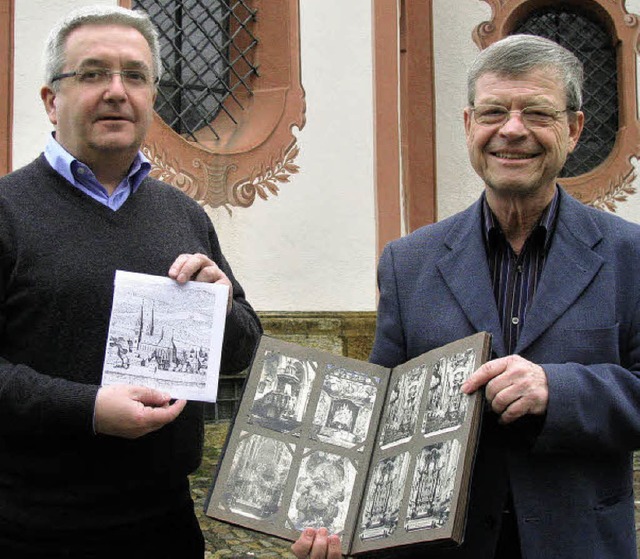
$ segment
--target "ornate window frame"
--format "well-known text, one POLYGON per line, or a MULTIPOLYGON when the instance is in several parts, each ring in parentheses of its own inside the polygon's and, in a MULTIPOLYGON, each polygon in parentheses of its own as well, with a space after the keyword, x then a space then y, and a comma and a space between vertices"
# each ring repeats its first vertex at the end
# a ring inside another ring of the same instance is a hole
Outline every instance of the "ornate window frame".
MULTIPOLYGON (((253 31, 259 42, 255 55, 255 63, 259 66, 260 74, 252 83, 252 95, 243 101, 244 110, 238 115, 236 125, 224 117, 224 111, 220 111, 214 125, 220 135, 220 139, 208 138, 195 142, 189 141, 173 131, 156 113, 142 150, 152 163, 152 175, 179 188, 195 199, 212 207, 224 207, 231 213, 231 207, 248 207, 255 201, 256 195, 265 200, 279 192, 279 187, 299 170, 293 162, 300 151, 292 128, 303 129, 305 122, 305 95, 301 84, 300 49, 299 0, 246 0, 258 14, 253 31)), ((130 7, 130 0, 120 0, 121 6, 130 7)))
POLYGON ((13 61, 14 11, 14 0, 7 0, 0 4, 0 68, 4 68, 0 73, 0 175, 6 174, 11 170, 12 160, 12 125, 13 103, 13 71, 14 65, 13 61))
MULTIPOLYGON (((627 13, 624 0, 565 0, 562 5, 574 7, 596 18, 609 30, 612 40, 617 47, 619 116, 619 124, 615 143, 607 159, 590 171, 579 176, 562 178, 557 181, 576 198, 590 205, 615 212, 618 203, 626 200, 628 196, 636 192, 633 182, 636 176, 633 160, 640 157, 640 122, 638 118, 637 75, 636 51, 639 45, 640 23, 638 15, 627 13)), ((493 18, 476 26, 472 38, 481 49, 510 34, 514 28, 534 10, 548 6, 557 6, 557 0, 482 0, 491 5, 493 18)))

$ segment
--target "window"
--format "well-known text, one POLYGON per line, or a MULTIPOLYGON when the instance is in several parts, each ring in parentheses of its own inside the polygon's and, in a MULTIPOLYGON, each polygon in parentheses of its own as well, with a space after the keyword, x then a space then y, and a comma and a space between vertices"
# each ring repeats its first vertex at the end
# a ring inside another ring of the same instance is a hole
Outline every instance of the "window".
POLYGON ((277 193, 281 184, 286 182, 298 169, 294 162, 299 150, 292 129, 304 127, 304 93, 300 81, 298 0, 121 0, 121 5, 145 8, 160 31, 162 54, 166 75, 160 83, 155 118, 143 148, 153 166, 152 175, 178 187, 194 198, 213 207, 246 207, 252 204, 257 196, 265 200, 277 193))
POLYGON ((583 108, 586 124, 576 150, 569 156, 561 176, 566 177, 578 176, 595 168, 609 157, 613 149, 618 128, 618 108, 616 50, 609 34, 602 23, 588 14, 582 14, 574 7, 559 8, 546 7, 533 12, 514 29, 514 33, 526 33, 545 37, 555 41, 574 53, 583 63, 585 75, 583 94, 583 108))
POLYGON ((258 43, 251 30, 256 14, 244 1, 237 2, 235 7, 221 0, 195 0, 158 2, 154 0, 133 0, 132 7, 145 9, 159 29, 163 70, 155 108, 160 117, 175 131, 190 140, 197 141, 199 132, 216 139, 221 138, 212 124, 221 109, 235 123, 234 112, 244 110, 243 98, 251 95, 251 79, 258 74, 252 58, 258 43), (226 108, 224 101, 231 96, 235 102, 226 108))

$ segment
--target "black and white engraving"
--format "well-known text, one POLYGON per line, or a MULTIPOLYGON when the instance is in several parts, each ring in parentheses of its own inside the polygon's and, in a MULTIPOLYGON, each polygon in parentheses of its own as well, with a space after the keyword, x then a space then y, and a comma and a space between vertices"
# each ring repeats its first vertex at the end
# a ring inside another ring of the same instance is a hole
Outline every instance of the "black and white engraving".
POLYGON ((459 455, 460 445, 457 438, 443 442, 427 446, 418 455, 413 477, 405 527, 407 531, 438 528, 444 525, 450 515, 459 455))
POLYGON ((172 397, 213 402, 216 397, 228 290, 226 286, 192 281, 182 286, 169 278, 117 271, 114 286, 114 296, 103 373, 102 384, 133 384, 147 386, 168 392, 172 397))
POLYGON ((311 439, 317 440, 347 448, 352 448, 362 444, 366 439, 369 432, 373 407, 377 398, 380 379, 344 368, 329 364, 322 386, 313 422, 311 439))
POLYGON ((377 539, 392 535, 396 529, 399 521, 400 506, 403 494, 409 461, 409 453, 405 452, 382 460, 376 465, 370 481, 364 506, 359 536, 362 541, 377 539))
POLYGON ((388 413, 379 444, 384 449, 408 441, 415 433, 418 420, 419 407, 421 402, 428 370, 427 365, 421 365, 401 375, 393 388, 387 405, 388 413))
POLYGON ((339 533, 343 530, 351 497, 356 474, 356 470, 348 458, 321 451, 315 451, 304 457, 301 463, 291 502, 289 517, 296 530, 302 530, 306 527, 326 527, 330 533, 339 533))
POLYGON ((223 491, 222 503, 232 511, 245 517, 260 519, 268 518, 277 512, 281 505, 283 492, 292 461, 292 453, 295 449, 294 445, 289 446, 283 442, 259 435, 246 436, 247 432, 243 432, 232 462, 232 466, 223 491))
POLYGON ((465 379, 474 371, 476 359, 475 351, 469 349, 451 356, 441 358, 434 364, 431 379, 429 391, 429 400, 422 427, 422 432, 426 434, 436 434, 456 429, 464 423, 470 398, 461 392, 461 386, 465 379))
POLYGON ((300 426, 308 405, 309 395, 316 375, 317 363, 287 356, 278 352, 266 351, 261 374, 256 390, 254 401, 251 408, 249 422, 254 421, 264 427, 283 433, 289 433, 300 426))

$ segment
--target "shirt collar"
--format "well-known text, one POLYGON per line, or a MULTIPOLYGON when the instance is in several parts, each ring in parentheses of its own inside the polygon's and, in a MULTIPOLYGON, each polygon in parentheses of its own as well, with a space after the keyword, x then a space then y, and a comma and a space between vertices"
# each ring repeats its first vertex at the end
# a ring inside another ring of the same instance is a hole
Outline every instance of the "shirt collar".
MULTIPOLYGON (((78 186, 82 180, 86 180, 86 175, 93 177, 93 172, 88 166, 77 159, 73 156, 57 141, 52 133, 45 147, 44 153, 45 157, 54 170, 55 170, 74 186, 78 186), (78 169, 83 169, 83 172, 78 173, 78 169)), ((143 180, 147 177, 151 170, 151 164, 141 151, 138 151, 133 161, 125 178, 128 180, 132 193, 136 191, 143 180)))
MULTIPOLYGON (((539 219, 537 224, 532 231, 531 236, 535 233, 540 234, 544 234, 544 248, 546 251, 549 247, 555 226, 558 209, 560 200, 558 187, 556 186, 555 192, 552 200, 544 209, 539 219)), ((486 193, 483 192, 482 197, 483 219, 483 229, 485 240, 488 247, 497 235, 502 235, 502 229, 496 217, 489 206, 486 199, 486 193)))

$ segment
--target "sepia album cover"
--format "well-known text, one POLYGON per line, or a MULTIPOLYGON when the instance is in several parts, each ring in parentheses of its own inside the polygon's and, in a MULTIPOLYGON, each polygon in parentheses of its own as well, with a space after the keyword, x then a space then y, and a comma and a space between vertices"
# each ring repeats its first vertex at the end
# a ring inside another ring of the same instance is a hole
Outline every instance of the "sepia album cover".
POLYGON ((482 394, 465 395, 459 390, 464 380, 489 357, 491 335, 482 332, 429 352, 391 369, 263 336, 247 378, 244 393, 213 482, 204 513, 213 518, 294 541, 305 527, 324 527, 341 537, 344 555, 423 542, 461 542, 464 534, 467 498, 482 408, 482 394))
POLYGON ((101 385, 122 384, 147 386, 169 393, 171 398, 215 402, 216 398, 229 288, 225 285, 191 281, 180 284, 170 278, 116 270, 114 284, 114 294, 101 385))

